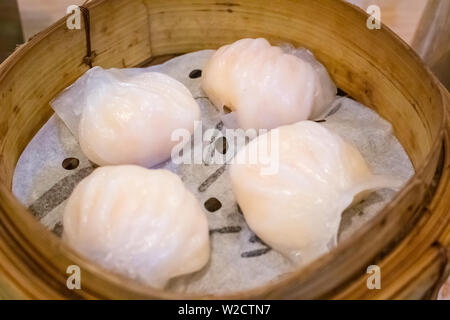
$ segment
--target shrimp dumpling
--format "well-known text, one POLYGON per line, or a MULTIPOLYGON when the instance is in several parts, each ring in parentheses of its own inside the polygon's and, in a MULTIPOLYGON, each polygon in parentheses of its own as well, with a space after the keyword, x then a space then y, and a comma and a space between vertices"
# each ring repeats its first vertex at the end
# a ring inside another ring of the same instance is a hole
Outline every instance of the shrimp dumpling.
POLYGON ((124 166, 109 166, 97 168, 93 173, 79 183, 68 200, 64 214, 63 223, 64 227, 63 240, 76 251, 82 255, 96 262, 105 268, 138 280, 154 287, 163 288, 169 279, 177 276, 194 272, 200 269, 208 262, 210 254, 208 225, 206 216, 196 198, 187 190, 178 176, 166 170, 152 170, 132 165, 124 166))
POLYGON ((284 50, 277 46, 271 46, 269 42, 261 37, 257 39, 242 39, 232 44, 219 48, 209 60, 204 68, 202 78, 202 88, 215 106, 221 110, 225 106, 235 113, 236 122, 244 129, 271 129, 279 126, 324 116, 335 97, 337 90, 326 70, 307 49, 290 49, 284 50))
POLYGON ((302 121, 295 124, 281 127, 259 136, 238 152, 230 170, 233 192, 249 226, 260 238, 273 248, 299 263, 308 262, 326 252, 336 244, 338 231, 342 213, 354 200, 359 198, 367 191, 385 187, 399 187, 397 182, 371 173, 365 161, 357 149, 321 125, 311 121, 302 121), (250 162, 250 150, 258 150, 257 161, 250 162), (267 151, 261 150, 267 146, 267 151), (264 172, 269 167, 273 168, 264 172))
POLYGON ((113 69, 105 70, 99 67, 94 67, 67 89, 51 103, 56 112, 78 139, 83 153, 93 162, 99 165, 135 164, 150 167, 168 159, 176 142, 171 140, 171 134, 176 129, 186 129, 192 133, 194 129, 194 122, 200 118, 200 109, 190 92, 183 84, 165 74, 138 69, 113 69))

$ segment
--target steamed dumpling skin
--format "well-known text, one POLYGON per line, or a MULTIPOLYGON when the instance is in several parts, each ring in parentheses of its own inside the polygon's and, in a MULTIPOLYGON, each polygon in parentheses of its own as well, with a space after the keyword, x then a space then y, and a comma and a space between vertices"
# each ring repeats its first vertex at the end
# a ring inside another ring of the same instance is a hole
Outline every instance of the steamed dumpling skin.
POLYGON ((151 167, 168 159, 176 141, 171 141, 171 135, 174 129, 185 129, 192 133, 194 129, 194 122, 200 118, 200 109, 188 89, 180 82, 164 74, 137 69, 114 69, 104 70, 98 66, 90 70, 52 102, 52 106, 78 138, 83 153, 93 162, 99 165, 109 165, 132 164, 151 167))
POLYGON ((325 69, 312 55, 299 54, 305 58, 303 59, 292 53, 283 51, 280 47, 270 45, 268 41, 262 38, 256 39, 242 39, 230 45, 224 46, 217 50, 207 63, 203 71, 202 80, 202 88, 216 107, 221 110, 224 105, 235 112, 238 124, 245 129, 269 129, 323 115, 327 108, 335 97, 336 93, 336 88, 325 69))
POLYGON ((98 263, 106 268, 143 282, 151 286, 161 288, 173 277, 194 272, 202 268, 208 262, 210 254, 208 225, 206 217, 198 201, 185 187, 178 176, 166 170, 151 170, 136 166, 105 166, 97 169, 89 176, 80 182, 68 200, 64 215, 64 230, 63 239, 80 254, 98 263))
POLYGON ((361 196, 363 192, 387 186, 392 186, 392 182, 382 177, 372 175, 365 161, 356 148, 322 126, 312 121, 304 121, 278 128, 279 140, 279 166, 276 174, 262 174, 261 169, 268 164, 272 152, 278 151, 269 138, 274 132, 273 130, 253 140, 237 154, 236 159, 247 159, 243 156, 256 146, 260 149, 263 141, 269 141, 269 154, 263 153, 256 163, 246 161, 233 163, 230 170, 233 192, 249 226, 260 238, 275 249, 297 262, 307 262, 324 253, 335 245, 342 212, 352 203, 357 196, 361 196))

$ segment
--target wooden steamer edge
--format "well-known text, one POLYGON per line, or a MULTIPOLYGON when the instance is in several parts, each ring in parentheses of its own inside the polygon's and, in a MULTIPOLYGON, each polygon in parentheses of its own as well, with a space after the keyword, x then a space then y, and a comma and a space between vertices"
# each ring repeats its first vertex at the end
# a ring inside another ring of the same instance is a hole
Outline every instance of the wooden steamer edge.
MULTIPOLYGON (((448 271, 446 267, 450 242, 449 216, 450 212, 450 192, 449 188, 450 172, 449 129, 447 116, 442 116, 441 125, 429 153, 408 184, 382 212, 370 223, 365 226, 350 239, 310 265, 275 282, 254 289, 225 296, 213 296, 185 295, 152 289, 101 269, 79 256, 35 220, 31 215, 13 196, 10 190, 11 179, 15 162, 29 139, 51 114, 47 107, 46 114, 32 115, 22 120, 21 106, 8 105, 4 103, 1 108, 18 108, 16 117, 32 126, 35 131, 16 137, 14 143, 8 141, 3 136, 7 131, 0 133, 0 145, 2 153, 0 161, 0 297, 11 298, 50 298, 54 299, 75 298, 176 298, 361 298, 421 298, 431 291, 433 283, 437 285, 448 271), (383 289, 368 291, 365 284, 365 267, 370 264, 379 264, 382 269, 383 289), (73 264, 79 265, 82 270, 83 283, 82 290, 71 291, 66 288, 66 267, 73 264), (442 170, 439 182, 434 188, 434 194, 428 194, 429 204, 421 205, 421 198, 425 197, 437 168, 441 158, 442 170), (370 236, 375 234, 375 230, 380 230, 381 240, 368 247, 370 236), (407 222, 409 230, 402 229, 397 224, 407 222), (14 153, 9 159, 2 155, 5 151, 14 153), (395 234, 385 235, 393 230, 395 234)), ((149 17, 159 13, 151 12, 150 4, 160 5, 163 9, 162 1, 142 1, 147 11, 131 21, 132 14, 141 4, 126 0, 111 2, 93 0, 86 5, 92 16, 104 17, 101 11, 118 10, 113 25, 119 28, 109 33, 103 24, 92 23, 91 39, 95 44, 94 64, 100 64, 105 67, 120 66, 127 67, 145 63, 144 56, 154 59, 163 54, 180 54, 189 44, 173 45, 173 52, 164 52, 164 44, 157 48, 152 47, 152 23, 149 17), (147 33, 139 34, 139 26, 132 30, 133 38, 122 35, 129 31, 120 29, 120 19, 129 19, 131 27, 139 23, 148 23, 147 33)), ((9 72, 28 59, 27 55, 52 51, 42 50, 42 42, 49 42, 68 37, 63 19, 22 46, 0 66, 0 93, 5 94, 5 79, 9 72)), ((44 99, 44 93, 37 93, 37 101, 49 99, 88 69, 80 60, 87 54, 84 33, 71 34, 74 51, 64 65, 61 61, 62 81, 47 91, 44 99)), ((268 13, 263 0, 261 9, 256 1, 234 1, 223 4, 205 1, 209 6, 232 15, 238 8, 251 9, 262 15, 268 13)), ((348 13, 361 15, 360 10, 338 1, 328 6, 344 10, 348 13)), ((404 55, 413 55, 418 63, 420 59, 388 29, 383 27, 384 33, 405 47, 404 55)), ((449 103, 448 92, 442 88, 442 106, 448 110, 449 103)), ((429 72, 425 71, 435 87, 439 83, 429 72)), ((190 49, 200 49, 210 44, 204 43, 190 49)), ((297 5, 287 1, 281 1, 287 7, 297 5)), ((187 5, 185 0, 176 1, 180 6, 187 5)), ((299 1, 299 8, 305 7, 305 1, 299 1)), ((326 0, 316 2, 325 7, 326 0)), ((166 38, 174 35, 164 34, 166 38)))

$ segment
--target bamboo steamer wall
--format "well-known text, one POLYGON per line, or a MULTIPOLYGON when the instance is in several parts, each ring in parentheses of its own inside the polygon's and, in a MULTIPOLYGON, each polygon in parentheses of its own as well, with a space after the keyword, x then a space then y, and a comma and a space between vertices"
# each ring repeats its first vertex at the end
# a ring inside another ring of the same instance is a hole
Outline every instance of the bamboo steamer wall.
POLYGON ((222 298, 417 298, 429 296, 430 290, 444 276, 450 238, 449 218, 450 212, 449 172, 450 160, 447 114, 449 95, 428 71, 412 50, 384 26, 381 30, 370 30, 365 27, 367 17, 362 11, 340 1, 332 0, 263 1, 259 0, 206 1, 162 0, 94 0, 85 5, 90 17, 89 40, 86 36, 86 22, 80 30, 68 30, 63 19, 19 48, 0 68, 0 297, 19 298, 208 298, 208 296, 190 296, 152 289, 106 271, 80 257, 36 221, 10 192, 15 165, 23 149, 52 113, 49 102, 54 96, 88 70, 86 55, 89 41, 92 49, 92 64, 104 67, 131 67, 159 61, 165 57, 208 48, 215 48, 244 37, 265 37, 273 43, 286 42, 310 48, 325 65, 338 86, 357 100, 372 108, 393 124, 395 133, 412 160, 416 174, 396 197, 377 217, 348 240, 312 264, 277 281, 246 292, 238 292, 222 298), (368 291, 365 282, 365 270, 372 263, 382 267, 382 290, 368 291), (66 288, 66 267, 75 264, 81 267, 82 273, 82 290, 71 291, 66 288))

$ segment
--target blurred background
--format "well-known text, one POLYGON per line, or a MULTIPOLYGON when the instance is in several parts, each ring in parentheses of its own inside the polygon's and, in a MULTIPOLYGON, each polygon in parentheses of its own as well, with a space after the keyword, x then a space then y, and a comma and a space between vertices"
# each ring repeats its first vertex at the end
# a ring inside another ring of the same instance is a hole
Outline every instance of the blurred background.
MULTIPOLYGON (((450 88, 450 0, 346 0, 366 10, 372 3, 381 7, 381 20, 398 34, 401 38, 411 45, 447 87, 450 88)), ((70 5, 81 5, 86 0, 0 0, 0 62, 15 50, 16 45, 22 43, 33 35, 47 27, 66 14, 66 8, 70 5)))

